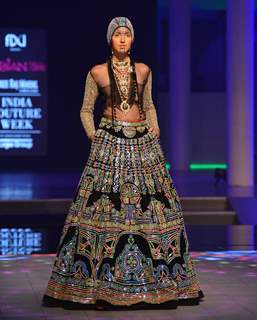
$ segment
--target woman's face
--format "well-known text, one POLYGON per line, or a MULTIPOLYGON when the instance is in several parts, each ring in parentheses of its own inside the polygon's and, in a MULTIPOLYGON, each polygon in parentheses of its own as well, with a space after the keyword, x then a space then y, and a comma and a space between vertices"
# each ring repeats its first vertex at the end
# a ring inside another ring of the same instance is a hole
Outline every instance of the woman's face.
POLYGON ((131 49, 132 41, 132 36, 130 30, 126 27, 118 27, 114 32, 112 36, 112 48, 114 52, 121 53, 126 53, 131 49))

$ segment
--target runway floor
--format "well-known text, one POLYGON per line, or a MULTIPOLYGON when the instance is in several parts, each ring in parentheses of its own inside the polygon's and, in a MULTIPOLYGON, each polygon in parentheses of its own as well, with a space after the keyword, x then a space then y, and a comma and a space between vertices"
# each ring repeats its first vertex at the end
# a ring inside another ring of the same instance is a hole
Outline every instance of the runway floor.
POLYGON ((251 320, 257 319, 257 251, 220 251, 198 252, 192 251, 191 254, 200 279, 201 287, 205 295, 204 299, 199 305, 191 306, 180 306, 176 309, 166 310, 150 310, 116 311, 67 310, 60 308, 49 308, 41 306, 41 298, 43 294, 50 275, 52 264, 54 259, 54 255, 32 255, 17 257, 0 256, 0 284, 1 288, 0 301, 0 320, 7 320, 21 319, 28 320, 70 320, 74 319, 78 320, 82 319, 84 320, 95 319, 99 320, 108 319, 126 320, 130 319, 137 320, 144 318, 148 320, 166 320, 170 319, 189 320, 199 319, 222 320, 240 320, 244 319, 251 320))

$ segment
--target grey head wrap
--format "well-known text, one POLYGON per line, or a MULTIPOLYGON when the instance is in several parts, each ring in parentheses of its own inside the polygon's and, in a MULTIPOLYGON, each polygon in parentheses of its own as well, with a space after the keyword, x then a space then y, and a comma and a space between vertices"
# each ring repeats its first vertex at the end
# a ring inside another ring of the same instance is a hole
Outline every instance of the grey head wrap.
POLYGON ((132 37, 132 43, 134 40, 134 29, 132 25, 132 24, 128 18, 124 17, 114 17, 109 24, 107 32, 107 41, 110 46, 111 44, 111 39, 114 32, 118 27, 126 27, 130 30, 132 37))

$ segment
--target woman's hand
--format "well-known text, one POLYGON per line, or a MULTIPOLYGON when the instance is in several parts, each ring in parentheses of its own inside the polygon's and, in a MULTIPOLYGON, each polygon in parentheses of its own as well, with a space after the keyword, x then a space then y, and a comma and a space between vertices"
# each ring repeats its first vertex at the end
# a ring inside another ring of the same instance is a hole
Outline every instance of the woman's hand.
POLYGON ((93 142, 95 138, 95 132, 91 134, 89 138, 90 141, 93 142))
POLYGON ((153 134, 157 134, 156 135, 159 139, 160 135, 160 129, 154 127, 150 127, 149 130, 149 131, 155 133, 153 134))

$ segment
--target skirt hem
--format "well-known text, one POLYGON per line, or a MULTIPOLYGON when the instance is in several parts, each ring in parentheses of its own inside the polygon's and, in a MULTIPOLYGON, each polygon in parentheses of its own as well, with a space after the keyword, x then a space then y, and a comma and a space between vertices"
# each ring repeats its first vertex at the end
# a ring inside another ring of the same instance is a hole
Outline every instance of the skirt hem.
POLYGON ((168 297, 164 297, 157 302, 153 299, 145 299, 143 298, 135 299, 134 302, 129 303, 125 301, 114 301, 105 297, 101 297, 90 302, 75 301, 75 299, 65 299, 60 298, 60 296, 55 294, 55 298, 48 293, 44 295, 42 301, 42 305, 46 307, 60 307, 72 309, 76 309, 85 308, 94 309, 98 307, 109 308, 114 308, 118 307, 125 308, 136 307, 167 306, 171 307, 175 305, 194 305, 199 303, 204 296, 203 291, 199 289, 198 296, 183 298, 168 297))

